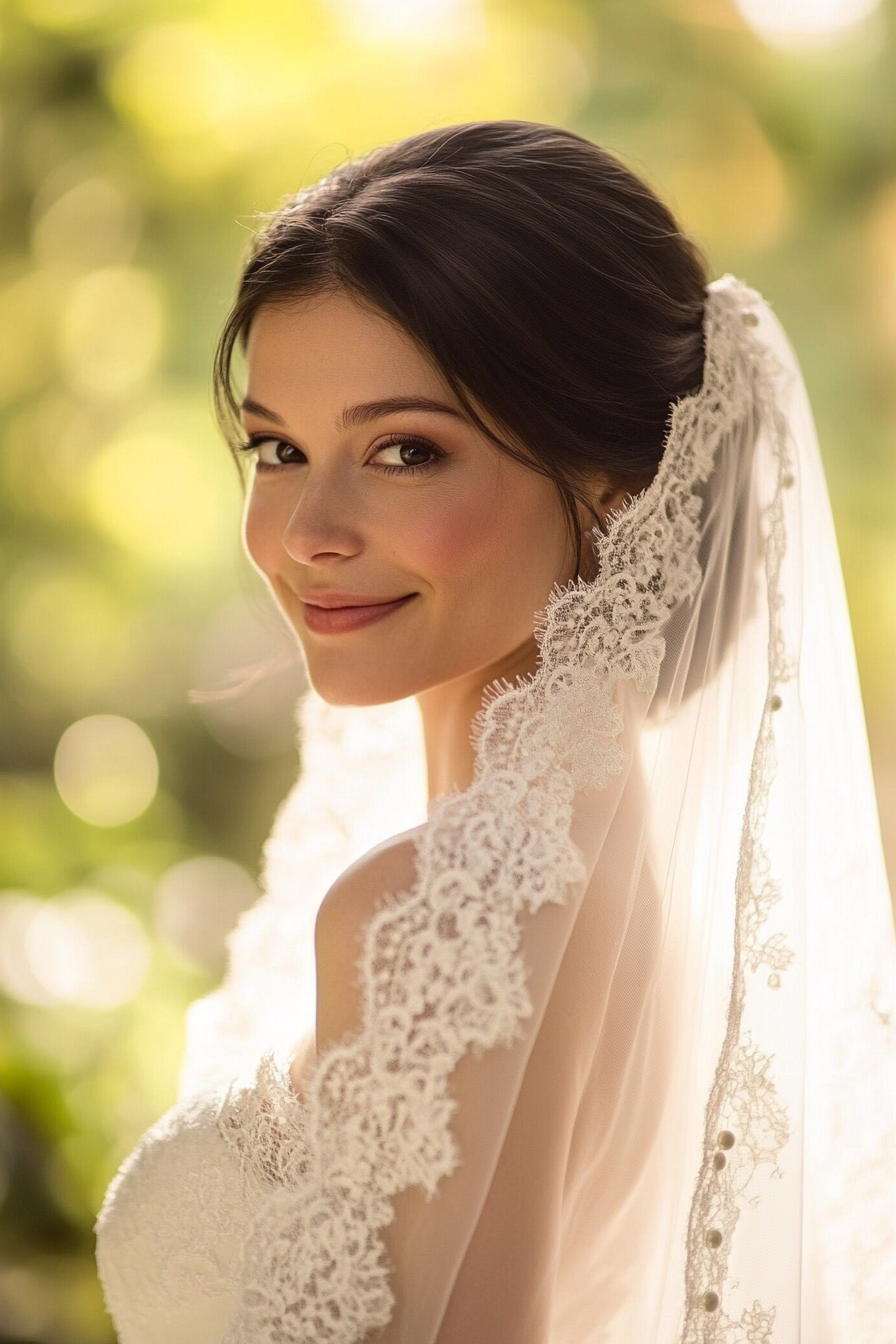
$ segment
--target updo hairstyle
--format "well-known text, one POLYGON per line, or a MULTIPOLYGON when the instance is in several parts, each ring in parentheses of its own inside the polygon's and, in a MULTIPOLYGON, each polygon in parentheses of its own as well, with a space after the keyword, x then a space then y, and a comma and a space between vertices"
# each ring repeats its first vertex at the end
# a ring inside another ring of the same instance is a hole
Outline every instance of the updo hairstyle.
POLYGON ((580 508, 591 508, 595 481, 634 494, 651 482, 661 458, 671 405, 701 385, 704 355, 702 326, 706 278, 704 260, 651 189, 611 154, 570 131, 533 123, 500 120, 428 131, 344 164, 311 188, 286 201, 256 236, 215 355, 215 386, 218 415, 229 437, 235 435, 239 410, 232 369, 235 348, 244 348, 258 309, 339 288, 396 322, 434 362, 471 418, 499 447, 555 481, 581 554, 580 508))

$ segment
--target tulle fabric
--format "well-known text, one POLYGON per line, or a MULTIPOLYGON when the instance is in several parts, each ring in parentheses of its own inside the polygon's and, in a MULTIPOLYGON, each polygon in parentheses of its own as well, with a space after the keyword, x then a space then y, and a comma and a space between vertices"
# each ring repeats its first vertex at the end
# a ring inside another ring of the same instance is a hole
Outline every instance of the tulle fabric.
POLYGON ((896 1338, 896 1039, 896 951, 850 633, 823 474, 798 365, 774 316, 760 297, 728 277, 711 287, 707 308, 708 375, 701 394, 677 406, 659 478, 597 539, 598 578, 555 595, 543 619, 541 669, 530 685, 501 690, 480 718, 477 779, 469 792, 437 800, 419 833, 416 887, 391 896, 369 929, 359 972, 366 996, 361 1031, 318 1060, 313 1051, 313 917, 327 884, 367 846, 422 820, 422 750, 412 705, 336 712, 310 698, 305 713, 305 773, 268 846, 268 894, 235 933, 229 977, 217 994, 192 1009, 183 1101, 228 1084, 218 1126, 243 1175, 247 1214, 226 1341, 242 1344, 378 1341, 389 1344, 883 1344, 896 1338), (302 1051, 302 1100, 292 1093, 286 1067, 302 1051))

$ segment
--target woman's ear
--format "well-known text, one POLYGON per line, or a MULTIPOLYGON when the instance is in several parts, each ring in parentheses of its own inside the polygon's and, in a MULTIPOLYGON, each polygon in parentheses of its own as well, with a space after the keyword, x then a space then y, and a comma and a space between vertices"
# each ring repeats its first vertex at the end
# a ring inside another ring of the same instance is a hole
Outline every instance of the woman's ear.
POLYGON ((594 531, 605 532, 609 515, 622 507, 632 496, 633 490, 599 479, 588 493, 587 499, 579 499, 578 510, 580 537, 579 562, 578 573, 580 578, 590 581, 596 577, 597 569, 593 540, 594 531))
POLYGON ((597 491, 593 509, 597 525, 605 532, 609 514, 621 508, 632 496, 632 491, 626 487, 613 484, 603 484, 597 491))
POLYGON ((578 502, 579 526, 583 537, 591 533, 595 526, 601 531, 606 531, 608 517, 612 512, 621 508, 632 496, 632 489, 602 480, 596 481, 585 497, 581 497, 578 502))

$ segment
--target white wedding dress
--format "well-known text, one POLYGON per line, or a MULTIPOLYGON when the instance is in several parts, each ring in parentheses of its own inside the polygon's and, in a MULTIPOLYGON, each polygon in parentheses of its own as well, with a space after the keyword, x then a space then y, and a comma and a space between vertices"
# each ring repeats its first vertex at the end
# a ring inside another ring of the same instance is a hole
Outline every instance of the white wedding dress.
POLYGON ((335 877, 373 845, 426 819, 425 774, 418 714, 413 701, 369 710, 334 711, 310 693, 302 710, 303 776, 281 808, 265 850, 265 899, 241 921, 231 959, 244 965, 238 986, 233 975, 227 991, 193 1005, 188 1021, 188 1052, 179 1102, 148 1131, 111 1186, 99 1221, 98 1258, 105 1289, 123 1344, 220 1344, 234 1310, 240 1247, 250 1225, 253 1203, 240 1146, 233 1143, 230 1121, 240 1110, 237 1077, 251 1077, 252 1065, 272 1049, 281 1055, 283 1070, 267 1059, 252 1090, 258 1106, 253 1124, 265 1158, 279 1150, 276 1125, 289 1126, 291 1089, 284 1069, 290 1057, 313 1048, 313 963, 311 943, 316 905, 335 877))
POLYGON ((192 1009, 181 1101, 143 1138, 109 1189, 98 1224, 98 1267, 122 1344, 445 1344, 892 1344, 896 1337, 896 955, 842 581, 812 423, 796 360, 760 296, 728 278, 709 288, 705 384, 675 407, 658 478, 597 537, 598 577, 554 594, 538 628, 543 657, 532 681, 498 690, 477 723, 477 775, 469 791, 437 799, 425 820, 422 755, 412 704, 337 712, 310 697, 304 713, 302 778, 281 813, 266 852, 266 896, 237 928, 223 988, 192 1009), (358 970, 365 1008, 359 1032, 315 1058, 313 924, 319 899, 346 865, 380 839, 417 825, 416 883, 386 900, 367 928, 358 970))

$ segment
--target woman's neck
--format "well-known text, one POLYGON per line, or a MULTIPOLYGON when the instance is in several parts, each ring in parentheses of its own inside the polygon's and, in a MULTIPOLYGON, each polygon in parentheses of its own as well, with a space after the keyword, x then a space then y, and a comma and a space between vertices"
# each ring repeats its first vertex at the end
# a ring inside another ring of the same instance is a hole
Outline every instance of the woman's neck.
POLYGON ((537 647, 533 637, 496 662, 474 672, 428 689, 417 696, 423 727, 427 764, 428 791, 430 800, 453 789, 465 790, 473 782, 475 754, 471 739, 472 721, 481 708, 486 688, 496 681, 512 681, 535 672, 537 664, 537 647))

